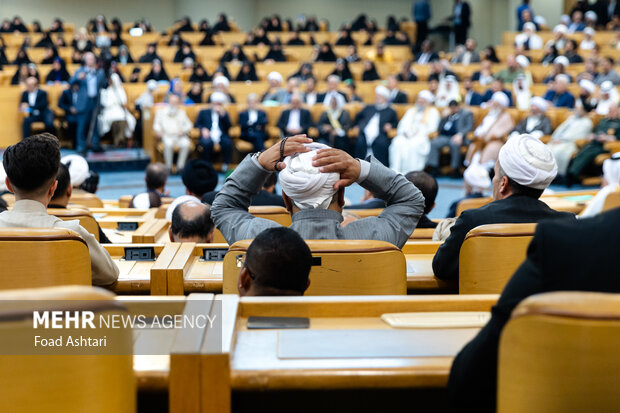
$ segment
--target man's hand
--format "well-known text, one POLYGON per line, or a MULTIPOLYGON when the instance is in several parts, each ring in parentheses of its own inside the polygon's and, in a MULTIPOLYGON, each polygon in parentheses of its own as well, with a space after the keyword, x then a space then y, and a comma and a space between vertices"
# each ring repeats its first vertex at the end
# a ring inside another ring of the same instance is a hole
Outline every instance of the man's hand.
MULTIPOLYGON (((302 153, 311 151, 303 144, 312 143, 312 139, 307 138, 306 135, 295 135, 287 139, 284 145, 284 157, 298 153, 302 153)), ((277 143, 273 146, 261 153, 258 159, 259 164, 266 170, 271 171, 275 171, 275 162, 280 160, 280 147, 281 143, 277 143)), ((281 170, 287 166, 281 161, 278 166, 281 170)))
POLYGON ((82 71, 82 73, 81 71, 78 75, 78 79, 83 80, 86 78, 86 73, 82 71))
POLYGON ((360 162, 344 151, 332 148, 319 150, 313 160, 313 166, 318 167, 320 171, 325 173, 332 172, 340 174, 340 180, 334 184, 334 189, 338 190, 338 189, 346 187, 357 181, 361 172, 360 162))
POLYGON ((70 110, 71 113, 73 114, 77 114, 77 109, 75 107, 71 107, 70 110))
POLYGON ((392 129, 393 128, 391 124, 390 123, 386 123, 384 126, 384 131, 387 133, 389 133, 392 129))
POLYGON ((206 139, 210 138, 210 130, 206 128, 202 128, 201 130, 201 134, 202 138, 206 139))
POLYGON ((452 136, 451 141, 455 144, 460 146, 461 145, 463 140, 463 135, 460 133, 458 133, 452 136))

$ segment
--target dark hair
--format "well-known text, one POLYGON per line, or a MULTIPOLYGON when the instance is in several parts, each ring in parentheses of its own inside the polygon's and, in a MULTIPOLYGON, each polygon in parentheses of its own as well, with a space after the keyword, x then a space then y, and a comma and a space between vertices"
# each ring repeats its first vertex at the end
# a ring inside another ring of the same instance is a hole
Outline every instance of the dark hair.
POLYGON ((202 197, 205 193, 213 191, 217 185, 218 181, 218 175, 211 165, 211 164, 203 160, 195 159, 190 161, 186 164, 182 174, 182 181, 185 186, 191 193, 195 194, 198 198, 202 197))
POLYGON ((312 256, 309 247, 297 232, 286 227, 276 227, 265 230, 258 235, 249 246, 245 259, 245 268, 252 274, 255 285, 269 290, 297 292, 303 295, 308 285, 308 279, 312 263, 312 256))
POLYGON ((92 171, 89 171, 89 175, 80 186, 80 189, 90 193, 95 194, 97 191, 100 178, 98 172, 94 171, 90 170, 92 171))
POLYGON ((198 204, 198 202, 192 201, 188 201, 177 206, 173 211, 171 225, 171 232, 175 237, 184 238, 196 237, 207 238, 210 233, 214 230, 214 223, 211 217, 211 209, 209 205, 203 203, 204 208, 203 212, 196 216, 188 217, 183 211, 185 206, 192 203, 198 204))
POLYGON ((436 179, 428 173, 421 171, 414 171, 406 174, 405 178, 415 185, 422 193, 425 199, 424 213, 428 214, 433 208, 438 191, 438 184, 436 179))
POLYGON ((264 189, 266 187, 270 187, 276 185, 277 181, 277 175, 276 173, 273 173, 269 174, 263 185, 264 189))
POLYGON ((603 58, 606 59, 613 67, 614 63, 615 63, 613 58, 609 56, 607 56, 603 58))
POLYGON ((56 179, 58 182, 57 187, 53 196, 52 195, 52 200, 55 200, 65 195, 67 190, 71 184, 71 180, 69 170, 67 166, 60 162, 56 179))
POLYGON ((575 51, 576 51, 578 47, 577 42, 573 39, 568 39, 567 43, 568 43, 572 44, 574 52, 575 51))
POLYGON ((60 162, 60 151, 58 139, 54 136, 48 133, 44 133, 28 137, 16 144, 8 147, 4 154, 3 163, 8 179, 15 188, 28 192, 39 191, 46 185, 56 178, 60 162))
POLYGON ((145 178, 147 190, 155 190, 162 187, 166 184, 168 176, 168 170, 166 166, 160 163, 152 163, 147 166, 146 171, 146 176, 145 178))
POLYGON ((512 195, 521 195, 536 199, 539 199, 542 195, 545 189, 537 189, 530 187, 525 186, 518 183, 511 178, 507 176, 505 172, 500 165, 499 170, 499 178, 506 176, 509 184, 512 190, 512 195))

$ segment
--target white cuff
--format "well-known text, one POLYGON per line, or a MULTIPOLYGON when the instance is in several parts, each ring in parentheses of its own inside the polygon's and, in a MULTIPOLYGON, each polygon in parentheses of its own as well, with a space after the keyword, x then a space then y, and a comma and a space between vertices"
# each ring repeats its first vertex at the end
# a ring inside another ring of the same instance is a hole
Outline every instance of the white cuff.
POLYGON ((366 180, 369 174, 370 170, 370 163, 367 161, 361 159, 357 159, 360 163, 360 174, 356 182, 359 184, 366 180))

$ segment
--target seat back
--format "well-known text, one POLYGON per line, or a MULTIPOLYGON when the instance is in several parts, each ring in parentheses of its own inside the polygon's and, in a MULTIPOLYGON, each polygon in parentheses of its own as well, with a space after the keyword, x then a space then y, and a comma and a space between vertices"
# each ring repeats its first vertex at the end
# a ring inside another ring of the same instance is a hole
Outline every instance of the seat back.
MULTIPOLYGON (((406 260, 401 250, 389 243, 380 241, 346 240, 306 240, 312 252, 313 264, 310 274, 311 283, 305 295, 389 295, 406 294, 406 260)), ((238 277, 240 270, 237 266, 236 256, 245 255, 252 240, 243 240, 232 245, 224 258, 223 269, 223 294, 236 294, 238 277)))
POLYGON ((48 208, 48 214, 56 216, 64 221, 79 220, 81 226, 87 231, 95 237, 98 242, 99 240, 99 228, 96 221, 92 215, 88 210, 78 209, 64 209, 48 208))
POLYGON ((68 329, 54 330, 41 327, 34 331, 33 324, 33 311, 38 310, 77 311, 93 311, 96 320, 101 316, 106 318, 127 316, 127 310, 114 300, 114 295, 102 289, 82 286, 66 286, 35 289, 29 289, 0 292, 0 333, 4 337, 11 337, 11 341, 4 340, 0 357, 0 408, 4 411, 19 411, 25 413, 52 412, 77 413, 86 411, 96 413, 112 412, 131 413, 136 412, 136 382, 134 378, 132 354, 132 331, 128 329, 108 327, 95 322, 97 329, 68 329), (39 331, 42 337, 62 337, 65 344, 68 336, 95 338, 106 336, 106 347, 34 347, 34 336, 39 331))
POLYGON ((54 228, 1 228, 0 233, 0 268, 3 268, 0 277, 0 290, 23 288, 31 288, 61 285, 91 285, 91 265, 89 252, 85 241, 76 233, 68 229, 54 228))
POLYGON ((88 193, 79 193, 73 192, 70 199, 70 203, 75 204, 86 206, 86 207, 101 208, 104 206, 102 201, 96 195, 88 193))
POLYGON ((526 257, 527 248, 534 234, 536 224, 491 224, 477 227, 469 231, 461 247, 459 259, 459 294, 467 294, 501 293, 506 283, 526 257))
POLYGON ((469 198, 461 200, 457 205, 456 214, 457 217, 460 216, 463 211, 470 209, 475 209, 483 206, 493 201, 491 197, 482 197, 480 198, 469 198))
POLYGON ((620 377, 620 357, 618 353, 618 343, 620 339, 620 294, 611 294, 584 292, 555 292, 532 296, 521 302, 513 312, 512 317, 503 330, 500 341, 498 364, 498 413, 522 412, 539 413, 578 411, 616 411, 620 405, 620 393, 617 388, 620 377))

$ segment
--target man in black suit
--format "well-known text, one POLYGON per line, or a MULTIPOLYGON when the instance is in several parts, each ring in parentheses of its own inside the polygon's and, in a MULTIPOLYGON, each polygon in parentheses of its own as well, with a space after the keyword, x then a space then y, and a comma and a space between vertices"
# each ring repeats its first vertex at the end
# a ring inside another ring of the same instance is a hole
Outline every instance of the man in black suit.
POLYGON ((482 97, 482 103, 487 102, 491 100, 494 93, 497 92, 503 92, 508 98, 510 107, 514 106, 513 99, 511 91, 505 88, 502 79, 495 79, 491 84, 491 86, 485 93, 482 97))
POLYGON ((428 39, 422 42, 420 52, 415 54, 415 59, 416 63, 421 64, 426 64, 435 61, 439 60, 439 56, 433 49, 434 46, 432 41, 428 39))
POLYGON ((454 4, 453 13, 453 23, 455 35, 455 44, 465 44, 467 37, 467 32, 470 25, 470 7, 468 3, 464 1, 460 0, 455 0, 454 4))
POLYGON ((77 136, 83 135, 89 120, 87 114, 88 97, 85 88, 82 88, 80 83, 81 81, 76 78, 72 78, 70 81, 70 88, 64 90, 59 99, 58 106, 65 111, 65 118, 69 125, 70 134, 75 145, 77 148, 77 136))
POLYGON ((555 220, 542 222, 537 226, 535 235, 528 249, 527 258, 509 281, 492 311, 491 320, 470 343, 465 346, 457 356, 453 363, 448 386, 453 403, 460 412, 494 412, 496 408, 496 391, 498 351, 500 335, 514 308, 524 299, 535 294, 556 291, 584 291, 620 293, 620 280, 616 253, 620 245, 620 209, 615 209, 593 218, 580 220, 555 220))
POLYGON ((312 125, 312 120, 310 112, 306 109, 301 107, 302 103, 302 96, 296 92, 291 95, 290 108, 283 111, 278 121, 277 126, 280 129, 282 136, 291 136, 299 134, 307 134, 309 129, 312 125))
POLYGON ((35 122, 44 122, 46 131, 55 133, 54 126, 54 115, 48 106, 48 100, 47 93, 39 88, 38 80, 34 77, 29 77, 26 81, 26 89, 22 94, 20 102, 20 110, 30 115, 23 120, 23 139, 31 135, 31 125, 35 122))
POLYGON ((375 90, 376 99, 374 105, 368 105, 356 115, 354 123, 359 132, 355 145, 355 156, 360 159, 365 159, 368 154, 373 154, 380 162, 389 167, 389 146, 391 142, 388 135, 393 128, 397 127, 398 119, 396 112, 389 106, 389 90, 384 86, 378 86, 375 90))
POLYGON ((247 97, 248 108, 239 114, 239 125, 241 128, 241 133, 240 138, 246 141, 253 143, 254 147, 253 152, 261 152, 264 148, 264 142, 267 138, 266 130, 266 126, 268 122, 266 113, 259 108, 259 97, 253 93, 247 97))
POLYGON ((398 89, 399 85, 398 79, 397 79, 396 75, 389 75, 387 78, 387 87, 390 92, 390 103, 395 104, 407 104, 408 100, 408 97, 406 93, 398 89))
POLYGON ((212 163, 212 155, 214 144, 219 143, 223 156, 222 170, 226 171, 232 159, 232 143, 228 134, 229 129, 231 126, 230 118, 223 105, 227 100, 225 95, 221 92, 214 92, 211 96, 212 107, 209 109, 204 109, 200 111, 196 120, 194 127, 200 129, 200 137, 198 145, 201 158, 208 162, 212 163))
POLYGON ((463 102, 465 106, 480 106, 483 102, 482 95, 476 92, 473 87, 473 83, 471 77, 466 77, 463 81, 463 85, 465 90, 465 94, 463 98, 463 102))
POLYGON ((456 221, 449 236, 438 250, 433 260, 434 275, 443 280, 459 280, 459 256, 461 247, 468 232, 480 225, 503 223, 533 223, 550 218, 575 220, 575 216, 571 213, 555 211, 538 199, 557 174, 557 165, 551 152, 543 142, 528 135, 521 135, 510 138, 501 149, 495 167, 495 175, 493 179, 493 202, 480 208, 464 211, 456 221))
POLYGON ((341 80, 338 75, 330 75, 327 79, 327 91, 324 93, 319 93, 316 99, 316 103, 321 103, 328 104, 331 102, 331 98, 333 94, 339 94, 343 97, 345 102, 347 102, 347 98, 346 94, 338 90, 341 80), (329 100, 326 99, 329 98, 329 100))
POLYGON ((441 149, 446 146, 450 147, 451 161, 450 165, 454 173, 458 173, 459 168, 461 164, 461 147, 469 144, 467 134, 473 130, 473 114, 470 110, 461 109, 459 103, 454 100, 449 103, 449 114, 441 119, 438 128, 438 136, 431 140, 431 146, 427 161, 427 165, 431 168, 432 174, 437 175, 439 171, 441 149))

